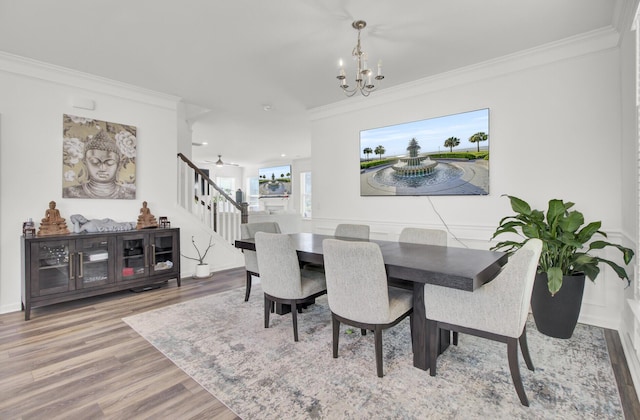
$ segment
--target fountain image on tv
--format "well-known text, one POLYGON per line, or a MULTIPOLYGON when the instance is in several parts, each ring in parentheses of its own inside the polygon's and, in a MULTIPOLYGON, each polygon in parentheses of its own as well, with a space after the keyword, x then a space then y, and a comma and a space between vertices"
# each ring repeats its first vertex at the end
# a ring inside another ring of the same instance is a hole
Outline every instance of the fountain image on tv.
POLYGON ((489 108, 383 127, 360 131, 360 186, 361 196, 411 196, 434 195, 487 195, 489 191, 489 108))
POLYGON ((263 168, 259 169, 259 198, 270 197, 288 197, 291 193, 291 165, 283 165, 281 166, 263 168))

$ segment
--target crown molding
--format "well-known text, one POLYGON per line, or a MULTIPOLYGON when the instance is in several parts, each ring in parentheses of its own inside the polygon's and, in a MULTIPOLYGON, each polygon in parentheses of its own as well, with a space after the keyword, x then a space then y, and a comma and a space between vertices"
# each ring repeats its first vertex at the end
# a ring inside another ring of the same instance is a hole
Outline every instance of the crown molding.
POLYGON ((640 0, 621 0, 616 3, 612 21, 612 25, 619 33, 623 34, 631 29, 635 20, 636 21, 640 0))
POLYGON ((90 91, 169 109, 174 111, 182 98, 170 95, 90 74, 16 55, 0 51, 0 71, 14 74, 23 77, 43 80, 49 82, 90 91))
POLYGON ((385 104, 406 99, 465 84, 493 78, 539 66, 614 48, 618 46, 620 35, 613 27, 606 27, 568 38, 479 63, 376 91, 372 96, 365 98, 349 99, 309 110, 310 121, 318 120, 385 104))

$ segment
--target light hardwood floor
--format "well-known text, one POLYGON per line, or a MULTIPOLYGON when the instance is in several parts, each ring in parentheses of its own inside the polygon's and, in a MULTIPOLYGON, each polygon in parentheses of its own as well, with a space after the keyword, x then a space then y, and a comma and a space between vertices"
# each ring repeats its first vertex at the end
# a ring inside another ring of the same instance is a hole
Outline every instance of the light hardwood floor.
POLYGON ((126 291, 89 299, 34 309, 30 321, 24 321, 24 312, 0 315, 0 419, 34 419, 39 418, 92 419, 103 418, 126 419, 138 418, 189 419, 234 419, 238 417, 171 362, 120 319, 124 317, 229 289, 244 286, 245 277, 244 270, 238 269, 217 273, 210 279, 183 279, 181 288, 176 287, 175 279, 162 288, 139 293, 126 291))
MULTIPOLYGON (((122 321, 123 317, 214 293, 244 286, 245 276, 243 268, 216 273, 209 279, 183 279, 180 289, 173 280, 163 288, 140 293, 124 292, 41 308, 33 309, 31 321, 24 321, 24 314, 20 312, 0 315, 0 419, 95 419, 102 418, 125 419, 141 418, 168 419, 237 419, 236 415, 172 363, 122 321)), ((629 373, 617 332, 607 329, 606 336, 627 419, 640 418, 640 406, 629 373)))

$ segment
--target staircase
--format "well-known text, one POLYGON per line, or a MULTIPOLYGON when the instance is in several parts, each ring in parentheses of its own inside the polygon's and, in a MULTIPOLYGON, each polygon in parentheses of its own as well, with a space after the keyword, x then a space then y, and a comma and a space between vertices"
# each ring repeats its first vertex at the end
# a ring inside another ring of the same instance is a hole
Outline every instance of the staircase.
POLYGON ((233 245, 236 239, 240 239, 240 224, 248 222, 248 203, 238 203, 234 200, 220 188, 203 172, 181 153, 177 154, 178 162, 178 195, 177 200, 178 204, 188 211, 209 228, 233 245))

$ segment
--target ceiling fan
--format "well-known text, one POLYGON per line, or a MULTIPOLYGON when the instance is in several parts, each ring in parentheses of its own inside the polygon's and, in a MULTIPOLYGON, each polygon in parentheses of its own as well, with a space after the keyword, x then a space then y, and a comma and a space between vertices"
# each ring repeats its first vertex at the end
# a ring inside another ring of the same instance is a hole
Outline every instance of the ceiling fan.
POLYGON ((206 162, 215 164, 217 167, 228 166, 239 166, 239 164, 235 163, 230 163, 232 162, 226 163, 228 162, 223 162, 221 158, 221 155, 218 155, 218 160, 214 162, 212 161, 206 161, 206 162))

